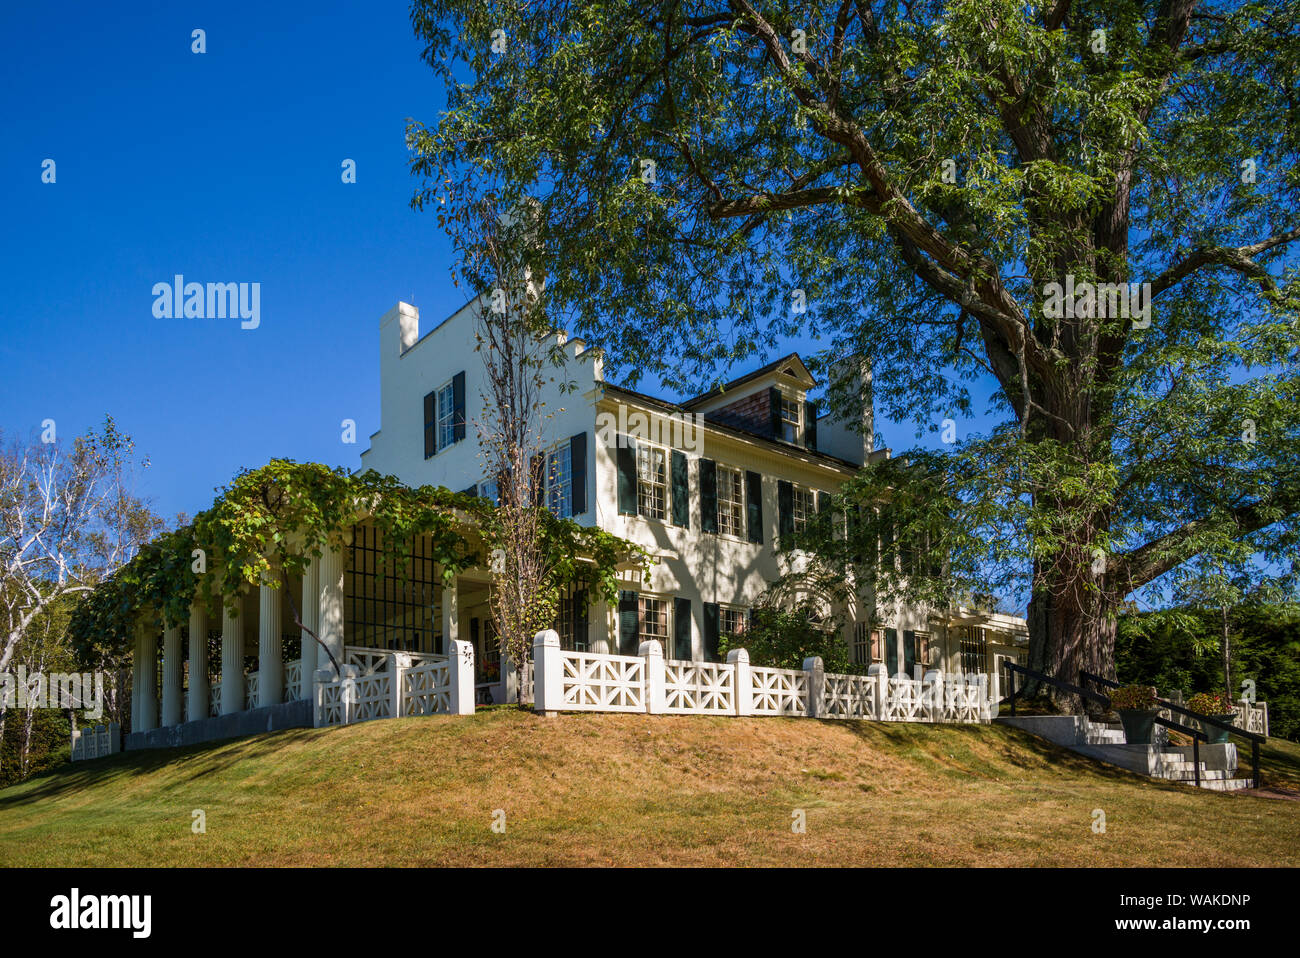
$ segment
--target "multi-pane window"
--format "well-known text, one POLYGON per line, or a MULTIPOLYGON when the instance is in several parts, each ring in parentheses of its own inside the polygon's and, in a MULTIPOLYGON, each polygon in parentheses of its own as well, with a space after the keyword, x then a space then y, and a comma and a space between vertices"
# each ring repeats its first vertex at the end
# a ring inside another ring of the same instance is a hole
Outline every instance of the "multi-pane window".
POLYGON ((637 445, 637 478, 638 513, 642 516, 655 519, 665 519, 667 515, 667 454, 663 448, 641 444, 637 445))
POLYGON ((548 506, 551 512, 558 517, 564 518, 572 516, 572 476, 571 445, 566 442, 548 454, 546 470, 547 474, 547 484, 548 506))
POLYGON ((437 425, 439 450, 451 445, 455 442, 455 408, 453 382, 448 382, 438 390, 437 398, 438 412, 437 425))
POLYGON ((794 487, 792 491, 792 505, 793 527, 795 532, 802 532, 816 512, 816 497, 814 492, 810 490, 794 487))
POLYGON ((721 634, 736 636, 742 634, 745 630, 746 615, 744 609, 723 607, 719 611, 719 629, 721 634))
POLYGON ((933 664, 930 659, 931 652, 930 633, 917 631, 915 635, 917 661, 921 664, 927 666, 933 664))
POLYGON ((972 627, 962 627, 959 632, 959 649, 962 673, 976 673, 984 671, 987 653, 987 641, 983 629, 972 627))
POLYGON ((782 434, 781 438, 790 443, 795 443, 799 442, 802 409, 800 403, 796 400, 781 396, 781 426, 782 434))
POLYGON ((499 496, 498 485, 495 480, 485 480, 479 487, 479 495, 483 498, 489 499, 495 505, 499 505, 499 496))
POLYGON ((719 465, 716 470, 717 514, 717 525, 719 533, 743 538, 745 534, 745 512, 744 477, 741 470, 719 465))
POLYGON ((669 616, 670 602, 666 599, 643 596, 639 598, 638 614, 639 618, 639 626, 638 631, 642 640, 649 639, 657 639, 666 644, 669 634, 669 616))
POLYGON ((870 653, 869 630, 866 622, 856 622, 854 629, 853 652, 853 663, 862 664, 870 662, 870 653))

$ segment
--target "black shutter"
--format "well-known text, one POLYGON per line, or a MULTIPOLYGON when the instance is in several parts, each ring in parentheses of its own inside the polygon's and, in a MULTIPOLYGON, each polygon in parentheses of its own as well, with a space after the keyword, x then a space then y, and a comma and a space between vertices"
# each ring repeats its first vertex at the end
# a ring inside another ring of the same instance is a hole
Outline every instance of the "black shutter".
POLYGON ((715 662, 719 660, 718 650, 720 619, 719 604, 706 602, 703 605, 703 640, 705 660, 715 662))
POLYGON ((891 507, 881 507, 880 512, 881 531, 880 536, 880 545, 881 565, 893 571, 895 568, 896 544, 896 530, 891 507))
POLYGON ((885 657, 887 673, 892 677, 898 672, 897 629, 885 628, 885 657))
POLYGON ((618 510, 621 515, 638 515, 636 456, 635 442, 630 436, 618 436, 616 447, 617 487, 618 510))
POLYGON ((781 439, 783 435, 783 424, 781 403, 782 395, 779 389, 772 387, 769 391, 770 419, 769 425, 772 436, 777 439, 781 439))
POLYGON ((777 489, 778 507, 778 537, 783 538, 793 534, 794 529, 793 514, 793 488, 790 482, 778 479, 777 489))
POLYGON ((817 447, 817 418, 818 410, 817 403, 807 400, 804 405, 804 444, 807 449, 816 451, 817 447))
POLYGON ((572 514, 576 516, 586 512, 587 508, 586 497, 586 464, 587 436, 585 432, 573 436, 570 440, 571 492, 572 514))
POLYGON ((476 655, 480 655, 487 650, 480 648, 479 644, 480 626, 480 621, 478 617, 471 617, 470 622, 470 631, 471 643, 475 646, 476 655))
POLYGON ((916 661, 916 633, 912 630, 904 630, 903 634, 904 644, 904 671, 910 678, 916 661))
POLYGON ((463 491, 463 495, 464 494, 471 496, 477 496, 478 492, 478 488, 477 484, 473 484, 463 491))
POLYGON ((746 518, 748 541, 757 544, 763 544, 762 482, 760 474, 756 472, 746 471, 746 518))
POLYGON ((455 373, 452 381, 453 389, 453 408, 454 412, 453 421, 453 442, 458 442, 464 440, 466 431, 465 386, 465 371, 455 373))
POLYGON ((671 451, 671 478, 672 520, 675 525, 689 528, 689 486, 687 458, 683 452, 676 450, 671 451))
POLYGON ((829 493, 820 490, 817 495, 817 508, 819 513, 828 512, 831 508, 831 497, 829 493))
POLYGON ((852 551, 852 561, 860 565, 863 561, 863 554, 860 548, 859 538, 862 534, 861 505, 851 504, 846 509, 846 535, 852 551))
POLYGON ((588 622, 587 591, 579 588, 572 593, 572 616, 574 635, 574 649, 581 651, 586 651, 590 649, 588 630, 589 626, 588 622))
POLYGON ((692 656, 691 641, 691 628, 692 604, 689 599, 677 598, 674 601, 674 646, 672 652, 672 658, 679 660, 691 660, 692 656))
POLYGON ((700 459, 698 468, 699 476, 701 520, 701 528, 704 533, 717 533, 717 503, 716 480, 716 462, 706 459, 700 459))
POLYGON ((423 401, 424 423, 424 458, 427 459, 436 454, 436 392, 431 392, 425 396, 423 401))
POLYGON ((618 608, 619 628, 619 653, 625 655, 636 655, 639 647, 638 634, 639 629, 638 614, 638 593, 631 591, 620 591, 619 596, 618 608))

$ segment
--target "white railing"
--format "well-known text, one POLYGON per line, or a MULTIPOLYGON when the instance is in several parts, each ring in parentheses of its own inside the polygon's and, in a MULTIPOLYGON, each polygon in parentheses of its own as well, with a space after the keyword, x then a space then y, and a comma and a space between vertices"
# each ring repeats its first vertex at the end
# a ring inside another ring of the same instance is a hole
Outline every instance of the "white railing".
POLYGON ((1269 733, 1268 711, 1266 702, 1249 703, 1243 700, 1234 706, 1234 724, 1238 727, 1250 732, 1268 737, 1269 733))
POLYGON ((822 709, 817 717, 833 719, 875 719, 880 715, 881 685, 876 676, 825 673, 823 677, 822 709))
POLYGON ((583 711, 645 712, 645 659, 637 657, 560 650, 560 691, 564 710, 583 711))
POLYGON ((318 669, 314 676, 314 722, 317 727, 412 715, 449 714, 472 714, 474 710, 474 646, 462 641, 453 641, 451 656, 396 652, 347 647, 341 675, 335 676, 331 668, 318 669))
POLYGON ((678 660, 664 662, 665 713, 674 714, 736 714, 735 665, 678 660))
POLYGON ((751 690, 751 710, 754 715, 807 715, 808 674, 801 670, 754 666, 750 666, 751 690))
POLYGON ((285 685, 283 701, 288 702, 294 701, 304 697, 302 690, 302 673, 301 658, 286 664, 284 668, 284 681, 285 685))
POLYGON ((208 705, 209 717, 216 717, 220 715, 222 680, 218 678, 210 683, 209 690, 209 703, 208 705))
POLYGON ((888 721, 981 723, 993 720, 998 696, 996 679, 984 675, 948 676, 935 670, 910 678, 904 675, 886 676, 883 666, 872 666, 866 675, 824 673, 820 658, 806 659, 802 670, 750 666, 746 650, 732 650, 726 663, 664 661, 658 641, 643 642, 638 657, 562 650, 556 632, 549 630, 537 635, 534 645, 534 710, 544 713, 571 711, 641 712, 656 714, 729 715, 780 715, 888 721))
POLYGON ((244 706, 247 711, 258 707, 259 699, 260 672, 256 672, 245 675, 245 701, 244 706))
POLYGON ((71 731, 70 760, 75 761, 91 759, 117 753, 120 747, 120 729, 116 723, 110 723, 106 726, 100 725, 93 728, 75 729, 71 731))

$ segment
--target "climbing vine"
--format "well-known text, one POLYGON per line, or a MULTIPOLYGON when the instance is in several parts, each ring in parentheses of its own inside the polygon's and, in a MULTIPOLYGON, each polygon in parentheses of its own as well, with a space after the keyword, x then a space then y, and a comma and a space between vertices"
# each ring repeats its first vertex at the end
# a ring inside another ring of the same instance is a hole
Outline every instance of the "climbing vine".
MULTIPOLYGON (((218 600, 233 608, 242 589, 263 584, 284 588, 297 626, 320 641, 303 623, 289 584, 290 575, 303 575, 309 559, 318 559, 326 548, 342 547, 348 530, 358 522, 370 522, 380 533, 382 574, 405 578, 413 538, 428 537, 428 555, 441 569, 446 583, 468 568, 486 564, 486 554, 501 533, 491 501, 438 486, 408 487, 392 476, 369 470, 354 474, 342 468, 276 458, 261 468, 242 470, 191 523, 156 537, 135 557, 85 597, 74 612, 68 633, 75 646, 88 650, 95 647, 129 648, 134 624, 142 610, 153 609, 169 627, 185 624, 195 597, 218 600)), ((555 559, 553 590, 581 580, 591 585, 591 599, 615 600, 620 569, 631 566, 648 571, 648 558, 643 549, 601 530, 545 513, 543 525, 546 548, 555 559)))

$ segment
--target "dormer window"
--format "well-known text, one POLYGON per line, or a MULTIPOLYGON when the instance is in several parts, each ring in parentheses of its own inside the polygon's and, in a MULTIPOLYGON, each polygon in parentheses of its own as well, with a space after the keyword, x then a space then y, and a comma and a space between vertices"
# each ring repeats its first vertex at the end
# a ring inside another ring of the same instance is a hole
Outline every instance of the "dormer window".
POLYGON ((789 443, 798 444, 802 433, 802 418, 803 404, 798 400, 782 394, 780 400, 780 438, 789 443))

